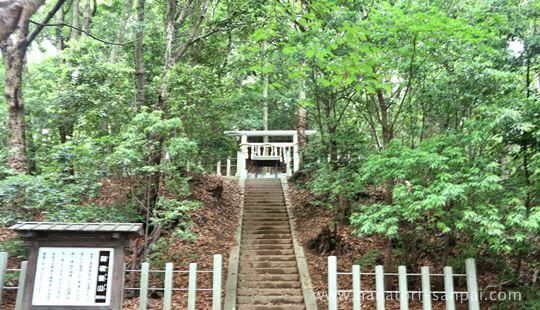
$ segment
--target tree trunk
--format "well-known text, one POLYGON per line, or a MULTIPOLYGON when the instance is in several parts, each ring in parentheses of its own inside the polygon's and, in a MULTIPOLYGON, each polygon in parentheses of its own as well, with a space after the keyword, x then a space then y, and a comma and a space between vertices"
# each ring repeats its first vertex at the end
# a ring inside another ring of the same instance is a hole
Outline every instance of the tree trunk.
POLYGON ((301 102, 305 99, 305 91, 302 82, 299 95, 299 99, 300 103, 298 107, 298 115, 297 132, 298 136, 299 158, 299 166, 302 170, 304 163, 304 152, 306 145, 306 110, 301 102))
MULTIPOLYGON (((56 29, 56 45, 58 50, 60 51, 64 50, 65 46, 64 38, 63 35, 62 30, 63 26, 57 26, 56 29)), ((63 7, 59 9, 58 15, 58 24, 63 24, 65 20, 65 13, 63 7)))
MULTIPOLYGON (((383 144, 383 148, 387 148, 393 138, 393 130, 388 121, 388 108, 382 90, 377 90, 377 96, 381 117, 380 119, 382 131, 383 144)), ((388 271, 393 270, 393 245, 390 237, 386 237, 384 241, 383 262, 384 269, 388 271)), ((385 183, 384 195, 385 203, 389 206, 393 205, 393 179, 388 179, 385 183)), ((390 290, 392 285, 392 279, 386 276, 385 281, 385 289, 390 290)))
POLYGON ((135 70, 137 90, 136 91, 136 101, 138 107, 144 105, 145 101, 145 72, 143 48, 144 38, 145 0, 137 0, 137 15, 138 29, 136 33, 135 52, 135 70))
POLYGON ((72 9, 72 24, 71 35, 70 40, 75 41, 73 40, 77 40, 80 34, 79 27, 79 20, 80 10, 79 6, 80 2, 79 0, 73 0, 72 9))
MULTIPOLYGON (((124 10, 123 19, 121 23, 120 28, 117 35, 117 42, 123 42, 125 37, 126 26, 128 21, 130 18, 133 5, 133 0, 127 0, 126 3, 124 10)), ((117 45, 113 45, 111 48, 111 52, 109 62, 111 63, 115 63, 117 59, 117 55, 120 47, 117 45)))
POLYGON ((5 73, 5 84, 4 88, 5 96, 8 105, 7 142, 9 152, 8 159, 8 166, 16 173, 26 173, 28 169, 26 160, 25 149, 25 131, 24 104, 22 90, 22 72, 26 48, 12 43, 8 38, 7 43, 2 46, 2 54, 4 59, 5 73))
POLYGON ((89 32, 91 20, 92 12, 91 5, 91 1, 93 0, 86 0, 84 10, 83 26, 82 28, 84 31, 82 35, 86 37, 86 33, 84 32, 89 32))

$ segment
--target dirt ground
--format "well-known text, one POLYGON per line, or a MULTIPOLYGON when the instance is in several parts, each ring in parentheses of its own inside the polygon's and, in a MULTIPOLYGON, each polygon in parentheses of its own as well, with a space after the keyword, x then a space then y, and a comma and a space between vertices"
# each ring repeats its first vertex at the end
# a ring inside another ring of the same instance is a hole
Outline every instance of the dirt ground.
MULTIPOLYGON (((327 300, 328 256, 337 256, 338 272, 351 272, 353 265, 366 254, 382 249, 383 244, 375 238, 359 238, 353 235, 351 228, 346 225, 340 225, 338 230, 342 246, 346 249, 337 255, 333 251, 321 253, 309 245, 325 227, 329 227, 333 221, 333 216, 328 210, 318 206, 313 206, 310 202, 315 198, 305 189, 298 188, 291 183, 289 188, 292 206, 292 211, 296 219, 297 234, 299 241, 303 246, 307 261, 310 275, 319 309, 327 309, 327 300)), ((338 296, 339 304, 339 309, 352 309, 352 293, 345 292, 352 289, 352 275, 338 275, 338 289, 346 291, 338 296)), ((361 280, 362 290, 374 291, 375 287, 374 275, 364 275, 361 280)), ((375 309, 374 294, 365 294, 362 303, 362 309, 375 309)), ((386 309, 399 309, 399 302, 388 300, 386 304, 386 309)), ((422 304, 418 302, 412 302, 408 305, 411 310, 422 309, 422 304)), ((444 302, 433 302, 433 309, 445 309, 444 302)), ((373 267, 360 269, 363 272, 374 272, 373 267)), ((467 309, 466 305, 458 305, 458 309, 467 309)), ((393 280, 395 287, 397 284, 397 276, 393 280)), ((431 272, 438 272, 443 270, 434 270, 431 272)), ((408 289, 413 290, 414 286, 408 289)))

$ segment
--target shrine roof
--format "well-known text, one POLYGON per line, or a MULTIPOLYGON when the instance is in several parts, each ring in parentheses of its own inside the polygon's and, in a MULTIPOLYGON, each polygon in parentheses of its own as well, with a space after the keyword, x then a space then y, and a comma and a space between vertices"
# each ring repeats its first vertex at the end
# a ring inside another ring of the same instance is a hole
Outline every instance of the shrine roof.
MULTIPOLYGON (((297 130, 235 130, 231 131, 225 131, 224 133, 225 135, 234 136, 293 136, 297 134, 297 130)), ((312 135, 316 133, 316 131, 314 130, 306 130, 306 135, 312 135)))
POLYGON ((16 231, 61 231, 84 232, 112 232, 135 233, 142 234, 143 230, 142 224, 138 223, 85 223, 53 222, 20 222, 9 228, 16 231))

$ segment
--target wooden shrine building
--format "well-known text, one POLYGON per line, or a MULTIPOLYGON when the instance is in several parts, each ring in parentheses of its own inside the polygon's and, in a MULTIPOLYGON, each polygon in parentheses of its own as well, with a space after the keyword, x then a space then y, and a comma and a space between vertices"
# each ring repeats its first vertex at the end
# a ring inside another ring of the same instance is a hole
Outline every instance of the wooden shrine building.
MULTIPOLYGON (((239 149, 237 152, 237 177, 258 177, 261 167, 268 168, 265 175, 278 177, 284 174, 288 176, 299 170, 300 165, 300 161, 298 141, 298 132, 295 130, 262 130, 240 131, 226 131, 225 134, 231 136, 239 137, 239 149)), ((306 130, 306 136, 312 135, 317 132, 313 130, 306 130)))

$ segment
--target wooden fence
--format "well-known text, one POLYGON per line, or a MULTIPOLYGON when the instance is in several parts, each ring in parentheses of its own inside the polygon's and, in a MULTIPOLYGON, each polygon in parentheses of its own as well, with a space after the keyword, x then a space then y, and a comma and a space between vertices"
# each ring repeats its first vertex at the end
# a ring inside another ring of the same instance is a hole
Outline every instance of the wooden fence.
MULTIPOLYGON (((138 287, 125 287, 123 291, 138 291, 139 301, 139 309, 144 310, 148 309, 149 302, 148 297, 151 291, 163 291, 163 310, 171 310, 173 305, 172 300, 173 293, 179 291, 187 291, 187 310, 195 310, 197 301, 197 292, 206 291, 212 291, 212 310, 221 310, 222 276, 222 255, 214 255, 213 260, 213 270, 198 270, 196 263, 191 263, 188 270, 175 270, 172 263, 167 263, 164 270, 151 269, 149 263, 143 263, 140 270, 125 270, 125 274, 130 273, 140 273, 138 287), (212 273, 212 288, 197 288, 197 273, 212 273), (174 275, 180 273, 188 274, 188 284, 186 288, 181 288, 174 287, 174 275), (163 287, 149 287, 150 280, 150 275, 155 273, 164 275, 163 287)), ((22 302, 26 272, 27 262, 22 262, 20 268, 14 269, 7 269, 8 254, 0 251, 0 309, 2 304, 2 297, 5 291, 16 291, 16 300, 15 310, 22 310, 22 302), (11 284, 13 276, 18 277, 17 285, 11 284)))
POLYGON ((398 266, 398 273, 392 273, 384 272, 383 266, 376 266, 374 272, 362 272, 359 265, 352 266, 351 272, 338 272, 337 267, 337 260, 335 256, 330 256, 328 259, 328 310, 338 310, 338 302, 344 299, 348 300, 349 293, 352 293, 352 302, 354 310, 360 310, 362 306, 363 294, 375 294, 376 306, 376 310, 384 310, 386 301, 390 294, 394 296, 399 300, 400 310, 405 310, 409 309, 409 303, 411 294, 418 295, 422 303, 424 310, 432 310, 432 297, 435 293, 444 297, 438 300, 445 300, 446 309, 451 310, 456 310, 456 299, 467 300, 469 310, 480 310, 480 300, 476 272, 476 267, 474 259, 465 259, 465 274, 458 274, 454 273, 452 267, 443 267, 443 274, 430 273, 430 267, 424 266, 420 268, 420 273, 408 273, 406 266, 398 266), (338 276, 340 275, 352 277, 352 290, 340 290, 338 287, 338 276), (386 291, 384 285, 385 277, 394 277, 398 276, 398 291, 386 291), (375 277, 375 291, 362 289, 361 280, 363 276, 371 277, 375 277), (444 291, 432 291, 431 280, 432 277, 443 277, 444 281, 444 291), (420 277, 421 281, 421 291, 413 290, 408 290, 408 277, 420 277), (454 291, 454 279, 465 276, 467 289, 466 291, 454 291), (343 293, 347 293, 347 298, 343 298, 343 293))

